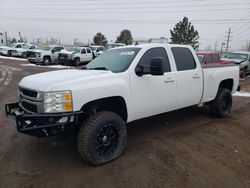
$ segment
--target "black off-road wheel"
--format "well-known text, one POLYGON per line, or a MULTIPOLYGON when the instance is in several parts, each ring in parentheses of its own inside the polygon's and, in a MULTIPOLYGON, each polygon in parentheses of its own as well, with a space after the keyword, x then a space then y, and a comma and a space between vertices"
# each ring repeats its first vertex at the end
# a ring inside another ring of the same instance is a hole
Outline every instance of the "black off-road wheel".
POLYGON ((75 66, 79 66, 80 64, 80 58, 75 58, 74 60, 74 64, 75 66))
POLYGON ((8 57, 12 56, 12 51, 10 50, 7 51, 7 55, 8 57))
POLYGON ((232 96, 230 90, 229 90, 225 88, 219 88, 216 98, 210 103, 210 111, 213 116, 220 118, 225 117, 230 113, 232 106, 232 96))
POLYGON ((126 147, 127 143, 127 132, 126 125, 122 118, 118 115, 112 112, 107 112, 103 111, 92 115, 80 129, 78 136, 78 150, 82 159, 91 164, 96 166, 104 164, 113 160, 119 157, 126 147))
POLYGON ((51 64, 51 60, 50 57, 44 57, 43 60, 44 65, 48 65, 51 64))

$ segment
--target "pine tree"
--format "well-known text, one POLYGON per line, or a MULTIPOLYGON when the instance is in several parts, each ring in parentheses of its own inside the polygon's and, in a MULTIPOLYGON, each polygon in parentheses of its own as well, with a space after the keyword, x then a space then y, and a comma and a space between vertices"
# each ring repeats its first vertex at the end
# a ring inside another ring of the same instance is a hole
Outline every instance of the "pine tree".
POLYGON ((125 29, 121 31, 120 36, 118 36, 116 42, 119 43, 125 43, 127 45, 131 45, 133 41, 132 35, 130 31, 126 29, 125 29))
POLYGON ((100 32, 99 32, 94 36, 93 41, 95 45, 100 45, 105 46, 107 43, 107 38, 100 32))
POLYGON ((187 17, 184 17, 183 20, 176 24, 172 31, 171 29, 170 31, 171 35, 171 43, 176 44, 186 44, 190 45, 195 49, 197 49, 199 47, 199 43, 198 38, 199 40, 199 34, 197 30, 195 30, 193 25, 189 22, 187 17))

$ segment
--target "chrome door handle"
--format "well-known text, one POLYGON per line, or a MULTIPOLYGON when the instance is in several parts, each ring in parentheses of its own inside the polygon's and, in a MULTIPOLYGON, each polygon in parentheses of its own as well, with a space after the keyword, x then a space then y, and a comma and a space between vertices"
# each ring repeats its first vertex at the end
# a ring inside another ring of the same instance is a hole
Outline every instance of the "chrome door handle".
POLYGON ((174 82, 175 80, 171 78, 167 78, 167 79, 163 81, 166 83, 174 82))
POLYGON ((192 77, 195 78, 200 78, 200 75, 196 74, 192 77))

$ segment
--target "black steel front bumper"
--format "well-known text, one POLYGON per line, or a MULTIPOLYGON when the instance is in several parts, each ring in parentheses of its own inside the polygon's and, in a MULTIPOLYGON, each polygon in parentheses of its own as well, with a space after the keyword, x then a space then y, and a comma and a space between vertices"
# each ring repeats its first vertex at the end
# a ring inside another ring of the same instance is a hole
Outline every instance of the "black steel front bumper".
POLYGON ((34 136, 39 137, 43 137, 56 135, 67 130, 71 128, 76 127, 78 116, 79 115, 83 114, 83 112, 79 111, 78 112, 60 113, 52 114, 54 113, 46 114, 39 114, 35 113, 35 114, 27 112, 20 106, 18 102, 14 103, 10 103, 5 105, 5 109, 6 115, 10 121, 14 124, 18 132, 20 132, 34 136))

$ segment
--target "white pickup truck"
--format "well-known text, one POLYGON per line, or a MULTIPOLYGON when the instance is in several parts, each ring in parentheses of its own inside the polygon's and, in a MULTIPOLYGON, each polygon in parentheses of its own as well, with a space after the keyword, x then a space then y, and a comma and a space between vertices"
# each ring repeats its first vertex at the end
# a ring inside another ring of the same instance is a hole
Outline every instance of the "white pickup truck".
POLYGON ((87 47, 69 47, 64 50, 63 50, 59 53, 58 60, 59 64, 66 65, 73 65, 78 66, 82 63, 86 63, 90 62, 93 58, 92 52, 91 48, 87 47))
POLYGON ((143 118, 194 105, 201 106, 205 104, 210 106, 211 112, 215 117, 224 117, 229 114, 232 106, 232 95, 239 86, 239 65, 208 65, 202 68, 192 47, 184 45, 156 44, 130 46, 115 48, 107 51, 93 60, 82 70, 62 70, 42 73, 24 77, 19 84, 18 92, 19 98, 18 102, 5 104, 6 114, 20 132, 36 136, 49 136, 68 131, 73 128, 78 128, 78 149, 81 156, 84 160, 94 165, 99 165, 115 159, 120 156, 127 144, 127 136, 126 123, 143 118))

